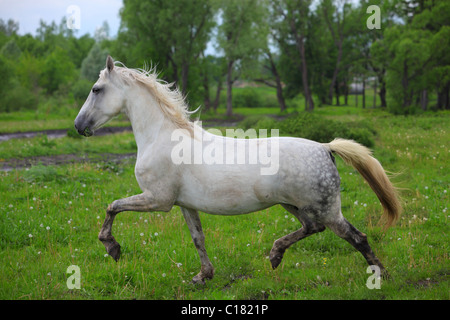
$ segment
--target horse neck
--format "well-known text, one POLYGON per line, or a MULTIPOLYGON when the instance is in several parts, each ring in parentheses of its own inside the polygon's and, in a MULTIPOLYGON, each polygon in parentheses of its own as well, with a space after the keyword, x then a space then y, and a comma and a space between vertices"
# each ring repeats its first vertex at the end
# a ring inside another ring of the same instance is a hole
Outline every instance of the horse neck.
POLYGON ((138 157, 148 148, 152 146, 157 139, 167 135, 170 142, 170 133, 173 129, 173 125, 164 115, 155 98, 148 92, 145 90, 139 89, 135 92, 130 91, 130 97, 127 102, 125 107, 127 116, 129 117, 135 138, 138 149, 138 157), (132 96, 131 93, 135 93, 132 96))

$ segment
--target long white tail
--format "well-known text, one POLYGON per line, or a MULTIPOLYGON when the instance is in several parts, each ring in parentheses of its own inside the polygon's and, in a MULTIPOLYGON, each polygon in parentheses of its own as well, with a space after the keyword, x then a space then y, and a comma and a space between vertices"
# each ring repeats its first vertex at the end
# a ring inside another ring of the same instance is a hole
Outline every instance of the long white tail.
POLYGON ((398 218, 402 211, 402 207, 398 197, 397 190, 392 184, 378 160, 373 157, 371 151, 363 145, 351 140, 340 139, 336 139, 331 142, 324 145, 343 159, 345 163, 354 167, 363 177, 368 183, 379 199, 384 209, 384 216, 386 219, 386 227, 391 226, 398 218))

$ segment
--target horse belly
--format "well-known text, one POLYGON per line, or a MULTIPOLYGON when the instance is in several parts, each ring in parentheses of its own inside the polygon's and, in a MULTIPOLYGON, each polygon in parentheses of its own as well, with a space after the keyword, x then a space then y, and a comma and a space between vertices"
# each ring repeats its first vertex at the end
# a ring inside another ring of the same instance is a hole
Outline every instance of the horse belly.
POLYGON ((255 186, 267 185, 265 189, 270 188, 266 181, 262 181, 251 174, 242 174, 243 170, 239 175, 234 175, 232 171, 223 176, 211 175, 205 178, 198 177, 190 179, 182 188, 176 203, 178 205, 197 210, 211 214, 224 215, 233 215, 244 214, 264 209, 276 204, 271 197, 261 199, 255 186))

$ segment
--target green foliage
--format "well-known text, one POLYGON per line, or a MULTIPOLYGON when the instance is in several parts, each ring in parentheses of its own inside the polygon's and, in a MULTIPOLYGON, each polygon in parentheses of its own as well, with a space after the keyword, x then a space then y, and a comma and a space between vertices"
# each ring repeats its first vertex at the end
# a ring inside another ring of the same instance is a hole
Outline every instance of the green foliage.
POLYGON ((40 183, 45 182, 56 181, 58 180, 58 176, 56 168, 52 166, 45 166, 41 164, 38 165, 34 166, 33 166, 28 170, 25 172, 23 177, 25 181, 29 183, 34 182, 40 183))
POLYGON ((107 49, 102 49, 99 43, 95 43, 92 47, 87 56, 83 61, 81 67, 81 76, 86 79, 94 83, 98 79, 100 71, 105 68, 105 64, 106 58, 109 53, 107 49))
POLYGON ((79 103, 83 103, 86 99, 89 94, 94 82, 91 81, 83 78, 81 78, 72 85, 71 91, 73 94, 75 100, 79 103))
POLYGON ((303 112, 298 115, 290 117, 283 121, 278 123, 280 134, 291 136, 300 137, 324 143, 332 141, 335 138, 342 138, 354 140, 368 147, 374 147, 374 130, 367 126, 367 122, 361 123, 345 123, 338 121, 332 120, 307 112, 303 112))
POLYGON ((56 47, 46 58, 43 63, 43 68, 40 80, 41 85, 47 92, 51 94, 56 92, 60 87, 67 84, 74 79, 75 73, 75 66, 71 61, 66 51, 60 47, 56 47))
POLYGON ((263 105, 263 101, 262 97, 257 91, 250 87, 246 87, 248 88, 243 88, 235 92, 233 99, 233 103, 235 108, 244 107, 251 108, 262 107, 263 105))

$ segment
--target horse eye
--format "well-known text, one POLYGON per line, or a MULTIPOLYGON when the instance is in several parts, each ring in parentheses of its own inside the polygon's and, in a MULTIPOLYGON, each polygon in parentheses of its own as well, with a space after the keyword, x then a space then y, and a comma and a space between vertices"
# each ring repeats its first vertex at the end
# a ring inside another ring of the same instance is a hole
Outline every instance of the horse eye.
POLYGON ((101 90, 101 89, 97 87, 93 87, 95 88, 92 88, 92 92, 96 94, 100 92, 101 90))

